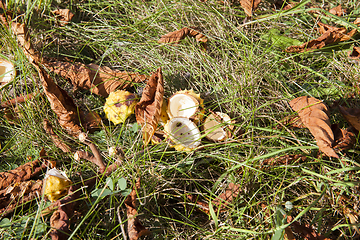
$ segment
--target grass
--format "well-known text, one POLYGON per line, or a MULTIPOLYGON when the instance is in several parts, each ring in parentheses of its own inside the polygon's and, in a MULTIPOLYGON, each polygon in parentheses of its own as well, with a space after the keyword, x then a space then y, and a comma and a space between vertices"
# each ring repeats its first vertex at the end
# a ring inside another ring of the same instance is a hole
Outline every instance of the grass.
MULTIPOLYGON (((358 92, 359 64, 348 59, 346 53, 352 46, 360 44, 356 38, 344 43, 333 44, 325 49, 309 53, 286 54, 283 46, 293 39, 304 42, 317 38, 316 24, 320 19, 308 11, 308 7, 293 9, 283 15, 276 14, 270 1, 262 1, 251 22, 244 23, 245 14, 238 2, 208 0, 204 3, 192 0, 172 1, 140 1, 136 0, 92 1, 47 1, 36 0, 29 4, 9 0, 9 6, 25 12, 17 18, 29 26, 35 47, 45 56, 69 58, 79 62, 100 64, 123 70, 148 74, 162 66, 165 82, 165 94, 167 98, 180 89, 193 89, 204 98, 206 107, 229 114, 236 121, 235 128, 244 130, 244 135, 235 135, 233 143, 217 144, 204 141, 202 150, 188 153, 177 152, 165 144, 147 147, 145 152, 132 159, 127 159, 119 169, 111 175, 113 182, 126 178, 128 189, 139 176, 142 180, 138 209, 140 221, 153 233, 144 239, 270 239, 282 223, 276 220, 277 211, 289 201, 294 207, 286 212, 302 223, 311 225, 316 231, 333 239, 350 239, 358 235, 349 216, 343 211, 350 208, 356 217, 359 213, 359 165, 357 144, 338 160, 318 156, 316 142, 307 130, 274 130, 280 120, 294 113, 287 103, 295 97, 307 95, 323 100, 330 105, 336 100, 345 101, 350 107, 353 102, 346 99, 347 95, 358 92), (240 185, 241 192, 223 213, 214 208, 209 215, 198 211, 194 204, 188 204, 187 195, 194 194, 201 201, 210 202, 220 195, 230 182, 240 185), (193 39, 186 39, 177 45, 159 45, 156 40, 166 33, 190 26, 199 27, 209 40, 207 52, 201 51, 201 46, 193 39), (262 161, 267 158, 299 153, 305 154, 309 157, 306 163, 276 166, 263 170, 262 161), (72 22, 61 27, 50 12, 57 8, 69 8, 75 15, 72 22), (268 36, 273 28, 279 36, 286 36, 286 40, 268 36), (346 205, 342 204, 340 196, 347 196, 346 205)), ((51 121, 57 134, 75 149, 85 149, 84 145, 70 137, 59 125, 46 97, 38 94, 34 99, 18 106, 19 116, 17 124, 10 123, 1 113, 1 170, 6 171, 38 157, 42 148, 58 162, 58 166, 74 181, 93 175, 96 170, 90 163, 76 161, 56 148, 42 128, 43 117, 51 121)), ((106 197, 92 197, 89 190, 89 196, 75 216, 71 226, 73 239, 123 239, 123 233, 119 219, 126 225, 125 198, 120 194, 110 194, 106 197)), ((95 110, 103 117, 103 129, 91 135, 109 164, 115 160, 105 154, 110 146, 122 146, 127 156, 139 153, 143 147, 141 134, 133 116, 125 124, 115 126, 106 120, 102 109, 105 99, 84 91, 73 94, 69 82, 54 76, 58 84, 70 93, 78 106, 85 110, 95 110)), ((18 73, 14 82, 1 90, 2 101, 27 93, 42 91, 40 81, 11 34, 2 27, 1 32, 1 56, 10 59, 16 66, 18 73)), ((34 208, 16 211, 9 219, 13 225, 1 225, 0 237, 26 239, 36 238, 46 239, 50 230, 49 217, 40 217, 39 212, 45 203, 40 202, 34 208)), ((339 21, 348 26, 359 13, 359 3, 355 1, 332 1, 317 4, 327 10, 342 3, 348 14, 339 21)), ((331 123, 338 123, 345 128, 349 126, 335 108, 331 110, 331 123)), ((97 189, 109 189, 104 179, 97 184, 97 189)), ((333 25, 334 18, 329 17, 323 22, 333 25)), ((138 85, 133 91, 144 86, 138 85)))

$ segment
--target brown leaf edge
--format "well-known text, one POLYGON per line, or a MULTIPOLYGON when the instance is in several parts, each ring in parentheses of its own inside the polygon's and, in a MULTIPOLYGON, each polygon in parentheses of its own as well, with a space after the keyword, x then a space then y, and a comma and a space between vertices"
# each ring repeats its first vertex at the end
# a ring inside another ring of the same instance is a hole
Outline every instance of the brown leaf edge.
POLYGON ((112 92, 118 89, 125 89, 134 85, 134 83, 139 83, 144 82, 148 79, 148 75, 142 75, 138 73, 130 72, 123 72, 118 70, 114 70, 110 68, 105 66, 101 66, 94 64, 90 64, 86 65, 81 63, 73 63, 65 62, 47 58, 46 61, 44 58, 43 64, 51 71, 69 80, 76 90, 78 88, 82 89, 89 90, 93 93, 103 97, 107 97, 112 92))
POLYGON ((194 27, 185 27, 183 28, 166 34, 162 36, 161 37, 158 41, 158 43, 178 43, 182 40, 186 38, 187 36, 191 37, 195 37, 195 38, 198 43, 199 41, 205 51, 207 48, 207 44, 208 40, 206 36, 199 32, 198 28, 194 27))
POLYGON ((301 120, 315 138, 320 151, 324 153, 329 157, 340 158, 333 149, 334 139, 334 135, 332 131, 329 117, 327 113, 328 107, 323 103, 319 100, 315 98, 306 96, 302 96, 294 99, 289 102, 289 104, 293 110, 297 112, 301 120))
POLYGON ((164 92, 164 82, 161 68, 158 68, 156 72, 152 74, 146 86, 143 91, 140 101, 136 104, 135 109, 135 113, 136 119, 138 124, 142 126, 143 138, 145 147, 150 141, 156 130, 159 120, 160 120, 161 108, 163 102, 164 92))
POLYGON ((253 13, 257 8, 258 6, 261 2, 261 0, 240 0, 240 3, 242 7, 243 7, 245 12, 248 17, 252 17, 253 13))
POLYGON ((128 231, 129 239, 132 240, 136 240, 140 237, 145 235, 149 235, 150 231, 143 226, 140 222, 138 218, 138 213, 136 209, 136 202, 137 192, 140 188, 140 178, 138 178, 131 192, 127 197, 124 202, 127 210, 127 214, 128 222, 127 227, 128 225, 128 231))
POLYGON ((42 173, 44 173, 48 167, 55 167, 55 162, 47 159, 45 157, 46 154, 44 150, 41 150, 39 159, 26 163, 12 170, 5 172, 0 172, 0 197, 1 201, 0 206, 0 216, 4 217, 12 213, 17 207, 22 206, 26 204, 35 198, 41 196, 42 192, 41 191, 42 185, 37 182, 26 185, 26 189, 22 191, 26 191, 22 197, 17 201, 14 201, 6 195, 9 189, 8 187, 14 188, 21 188, 21 184, 32 181, 42 173), (32 188, 29 190, 28 188, 32 188))

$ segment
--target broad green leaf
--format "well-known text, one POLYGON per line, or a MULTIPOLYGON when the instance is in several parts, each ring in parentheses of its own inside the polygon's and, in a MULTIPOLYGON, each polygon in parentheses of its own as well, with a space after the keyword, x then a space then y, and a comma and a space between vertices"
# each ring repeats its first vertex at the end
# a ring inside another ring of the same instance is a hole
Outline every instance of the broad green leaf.
POLYGON ((100 198, 108 196, 112 194, 113 192, 111 190, 107 189, 96 189, 92 191, 91 194, 92 197, 100 198))
POLYGON ((125 178, 120 178, 117 183, 120 190, 125 190, 127 186, 127 183, 125 178))
POLYGON ((114 191, 114 183, 111 177, 107 177, 106 182, 111 191, 114 191))

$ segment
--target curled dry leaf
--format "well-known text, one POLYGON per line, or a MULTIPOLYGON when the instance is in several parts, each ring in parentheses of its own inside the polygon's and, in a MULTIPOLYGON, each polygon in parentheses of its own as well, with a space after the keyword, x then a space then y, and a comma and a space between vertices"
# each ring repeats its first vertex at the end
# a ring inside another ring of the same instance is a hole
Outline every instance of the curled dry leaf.
POLYGON ((147 145, 150 141, 155 132, 160 119, 161 109, 163 101, 164 91, 164 83, 161 68, 158 68, 156 72, 150 78, 146 86, 143 91, 140 101, 136 104, 135 108, 135 112, 137 123, 142 126, 143 138, 144 144, 147 145))
POLYGON ((26 164, 20 166, 15 169, 5 172, 1 172, 0 175, 0 190, 4 189, 12 184, 14 184, 29 180, 32 178, 36 177, 45 171, 46 171, 47 166, 48 167, 50 163, 46 160, 38 159, 31 162, 25 163, 26 164))
POLYGON ((240 3, 242 7, 243 7, 245 12, 247 16, 252 17, 253 13, 257 8, 259 4, 262 1, 260 0, 240 0, 240 3))
POLYGON ((347 9, 343 9, 341 5, 337 5, 339 6, 333 8, 329 10, 329 14, 330 13, 337 16, 341 16, 346 14, 347 9))
POLYGON ((80 127, 81 119, 84 119, 84 115, 80 109, 76 106, 73 100, 67 93, 67 92, 62 89, 57 85, 46 71, 40 66, 36 64, 33 64, 38 71, 39 76, 45 93, 51 105, 51 109, 55 112, 58 117, 59 124, 70 134, 76 136, 82 131, 82 128, 80 127))
POLYGON ((354 46, 352 51, 349 51, 348 53, 348 57, 353 60, 359 60, 360 58, 360 47, 358 47, 354 46))
POLYGON ((125 89, 131 86, 135 83, 143 82, 147 80, 148 76, 130 72, 123 72, 104 66, 101 67, 95 64, 85 65, 81 63, 75 63, 73 64, 68 62, 54 61, 44 61, 44 65, 51 71, 69 80, 75 88, 79 88, 89 90, 93 93, 107 98, 111 91, 112 92, 118 89, 125 89))
POLYGON ((50 13, 53 13, 60 22, 60 25, 63 26, 69 23, 74 16, 74 14, 68 9, 56 9, 58 10, 54 10, 50 13))
POLYGON ((11 24, 11 28, 18 41, 20 45, 23 49, 24 53, 31 63, 39 62, 41 58, 39 53, 35 51, 30 38, 30 34, 25 24, 15 23, 17 22, 12 22, 11 24))
POLYGON ((356 138, 354 133, 349 131, 345 129, 340 129, 338 125, 339 124, 332 124, 331 127, 333 131, 334 135, 334 149, 339 151, 346 150, 350 149, 356 142, 356 138))
POLYGON ((201 43, 203 48, 206 50, 207 46, 207 42, 208 40, 206 36, 199 32, 199 31, 196 27, 192 27, 188 28, 189 27, 185 27, 181 29, 167 34, 162 36, 158 41, 158 43, 177 43, 182 40, 188 36, 191 37, 195 37, 196 41, 201 43))
POLYGON ((340 112, 349 124, 357 130, 360 131, 360 109, 349 108, 345 107, 339 105, 338 107, 340 112))
POLYGON ((150 231, 143 226, 140 222, 137 216, 138 214, 137 210, 136 209, 136 200, 137 192, 140 188, 140 179, 141 178, 137 179, 136 183, 131 192, 127 197, 124 202, 127 210, 128 226, 128 231, 129 239, 132 240, 137 240, 139 237, 150 234, 150 231))
POLYGON ((28 180, 30 181, 25 181, 13 183, 10 185, 8 185, 6 189, 0 191, 0 216, 2 217, 6 216, 10 214, 18 207, 24 207, 36 198, 41 198, 42 192, 42 180, 28 180))
POLYGON ((330 26, 319 22, 319 27, 320 25, 319 31, 322 35, 318 38, 310 41, 298 46, 291 46, 286 49, 286 52, 293 53, 297 52, 296 53, 308 51, 318 49, 320 49, 331 44, 335 43, 349 40, 357 33, 357 29, 353 29, 349 32, 344 28, 339 28, 330 26))
POLYGON ((339 158, 332 147, 334 142, 334 136, 331 127, 330 121, 327 113, 328 109, 326 105, 319 100, 311 97, 306 96, 302 96, 291 101, 289 103, 292 109, 297 112, 301 120, 304 124, 310 131, 315 138, 318 146, 321 152, 325 153, 329 157, 339 158))

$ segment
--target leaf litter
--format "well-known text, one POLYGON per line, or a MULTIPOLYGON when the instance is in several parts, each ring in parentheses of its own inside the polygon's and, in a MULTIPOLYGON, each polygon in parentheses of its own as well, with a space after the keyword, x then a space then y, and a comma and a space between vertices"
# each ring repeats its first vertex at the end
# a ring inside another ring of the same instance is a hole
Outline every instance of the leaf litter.
MULTIPOLYGON (((311 108, 315 105, 319 105, 319 99, 318 102, 312 103, 308 103, 312 101, 308 101, 307 105, 302 107, 297 106, 293 107, 294 111, 298 111, 301 120, 314 136, 317 141, 320 150, 324 152, 327 156, 338 157, 335 152, 330 151, 336 149, 344 150, 345 149, 349 149, 353 138, 353 134, 347 130, 341 129, 336 125, 331 125, 330 127, 333 134, 333 138, 329 137, 322 138, 322 135, 330 135, 330 131, 328 129, 329 124, 327 124, 328 120, 325 119, 323 112, 325 113, 327 111, 326 107, 321 107, 311 108), (310 118, 315 118, 315 121, 321 119, 321 126, 315 127, 310 125, 312 119, 310 118), (326 128, 326 130, 319 131, 321 132, 314 135, 314 132, 318 132, 317 128, 326 128), (306 109, 311 109, 310 113, 311 112, 315 112, 317 114, 307 113, 306 109), (325 122, 327 127, 325 127, 324 122, 325 122)), ((38 63, 40 60, 37 53, 33 51, 30 40, 27 43, 28 35, 24 29, 24 25, 15 25, 18 32, 18 39, 23 46, 25 54, 38 70, 40 78, 46 84, 52 86, 50 80, 52 80, 44 69, 38 63)), ((70 203, 68 206, 70 210, 68 211, 61 208, 61 204, 58 210, 56 210, 51 218, 51 226, 55 228, 51 234, 52 239, 67 239, 59 237, 64 233, 69 233, 69 216, 74 209, 70 203), (55 235, 54 231, 58 231, 55 235)), ((231 202, 239 193, 239 186, 235 184, 230 184, 223 194, 216 198, 212 203, 215 205, 223 205, 225 206, 224 202, 231 202)), ((352 31, 344 34, 342 31, 330 26, 324 25, 320 25, 320 33, 324 34, 332 31, 337 33, 339 35, 343 34, 339 41, 346 41, 352 37, 352 31)), ((129 205, 128 212, 128 218, 133 216, 135 220, 136 218, 137 212, 135 208, 136 193, 137 192, 133 193, 136 187, 138 190, 140 183, 137 182, 132 192, 131 200, 126 199, 125 204, 129 205), (129 213, 130 210, 133 213, 129 213), (133 210, 135 209, 135 213, 133 210)), ((136 239, 143 234, 141 232, 145 229, 141 224, 136 223, 132 223, 128 226, 130 239, 136 239), (134 228, 135 225, 139 226, 134 228)), ((97 85, 92 85, 94 81, 95 77, 87 77, 83 82, 87 82, 83 88, 91 91, 97 88, 97 85), (91 84, 88 84, 89 81, 91 84)), ((150 115, 152 119, 150 126, 152 126, 151 131, 157 126, 156 117, 154 118, 157 114, 158 109, 159 108, 155 107, 155 111, 149 111, 152 113, 150 115)), ((303 156, 292 156, 288 155, 284 158, 287 165, 290 159, 303 159, 303 156)), ((72 132, 78 133, 82 131, 71 126, 67 128, 65 123, 63 124, 68 131, 72 132)), ((109 69, 105 70, 101 69, 102 67, 96 65, 92 68, 97 69, 95 75, 101 73, 105 72, 109 69)), ((111 91, 106 90, 103 92, 100 90, 96 90, 98 95, 103 96, 107 96, 111 91)), ((12 189, 8 189, 8 193, 12 193, 8 196, 14 196, 17 190, 13 190, 15 187, 12 189)), ((99 85, 105 84, 108 80, 104 80, 106 78, 102 78, 99 85)), ((107 174, 112 173, 105 171, 102 166, 99 171, 107 174)), ((68 199, 63 206, 65 206, 69 203, 69 199, 73 200, 78 198, 69 198, 68 199)), ((148 142, 151 137, 144 137, 144 142, 148 142)), ((82 84, 81 81, 77 84, 74 84, 75 88, 82 84)), ((19 188, 28 189, 25 183, 21 183, 25 185, 19 188)), ((314 235, 313 231, 309 230, 310 235, 318 236, 316 234, 314 235)), ((146 125, 147 120, 142 120, 142 124, 146 125)), ((108 71, 109 75, 114 75, 112 71, 108 71)), ((60 120, 62 118, 63 114, 58 114, 60 120)), ((74 125, 81 126, 81 122, 79 122, 74 125)), ((54 131, 48 130, 51 136, 54 131)), ((64 120, 64 122, 70 122, 73 120, 64 120)), ((70 196, 75 196, 70 190, 70 196)), ((206 44, 206 41, 198 40, 201 42, 206 44)), ((174 42, 181 41, 182 37, 174 42)), ((49 69, 55 72, 50 65, 49 69)), ((145 107, 143 111, 150 110, 145 107)), ((61 72, 56 72, 60 75, 63 76, 61 72)), ((269 165, 274 165, 274 160, 269 165)), ((115 88, 124 87, 119 85, 115 88)), ((71 81, 74 78, 68 77, 71 81)), ((67 109, 62 112, 64 113, 68 110, 67 109)), ((46 92, 45 89, 47 87, 44 87, 44 92, 46 92)), ((68 149, 64 152, 72 150, 68 149)), ((118 163, 114 166, 117 167, 118 163)), ((338 14, 337 12, 332 14, 338 14)), ((319 47, 322 43, 319 43, 319 47)), ((53 101, 49 99, 49 102, 53 101)), ((64 99, 67 97, 65 95, 64 99)), ((63 104, 61 100, 59 101, 63 104)), ((155 98, 151 98, 152 100, 155 98)))

